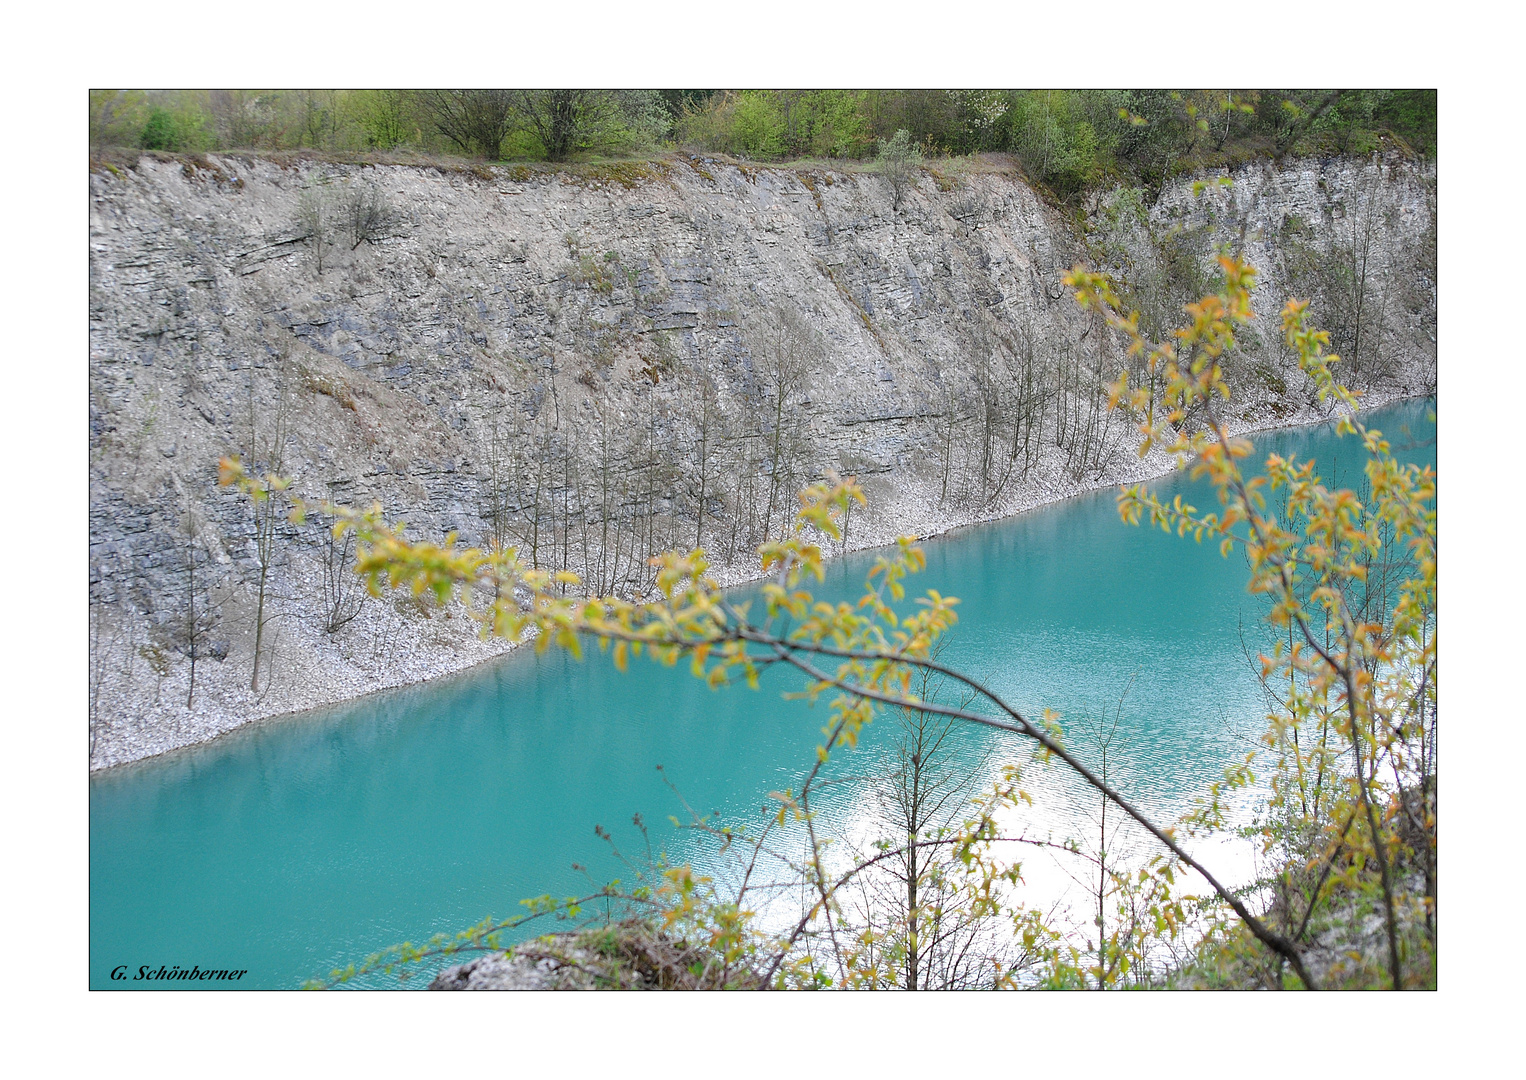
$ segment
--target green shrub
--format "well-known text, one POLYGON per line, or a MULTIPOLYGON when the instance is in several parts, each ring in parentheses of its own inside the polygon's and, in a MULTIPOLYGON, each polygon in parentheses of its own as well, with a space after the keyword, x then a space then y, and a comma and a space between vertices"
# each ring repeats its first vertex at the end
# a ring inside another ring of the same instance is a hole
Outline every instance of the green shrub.
POLYGON ((1416 150, 1433 158, 1437 145, 1437 90, 1398 90, 1389 92, 1378 105, 1374 119, 1376 123, 1387 127, 1416 150))
POLYGON ((198 151, 211 148, 213 141, 206 127, 205 120, 200 114, 180 109, 173 110, 158 105, 152 107, 139 137, 139 144, 143 149, 182 152, 198 151))
POLYGON ((1011 149, 1018 154, 1030 174, 1063 198, 1074 195, 1101 179, 1104 145, 1089 113, 1087 96, 1079 93, 1062 91, 1036 91, 1016 95, 1007 122, 1011 149))
POLYGON ((168 111, 162 108, 153 108, 150 113, 148 120, 145 124, 140 139, 140 143, 144 149, 167 150, 172 151, 181 149, 179 142, 173 117, 168 111))

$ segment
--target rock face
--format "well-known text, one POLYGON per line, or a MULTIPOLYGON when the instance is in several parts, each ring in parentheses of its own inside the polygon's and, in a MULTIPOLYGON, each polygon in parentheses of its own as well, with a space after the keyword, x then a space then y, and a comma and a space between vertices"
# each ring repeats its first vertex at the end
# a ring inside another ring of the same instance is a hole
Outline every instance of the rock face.
MULTIPOLYGON (((573 963, 560 963, 551 957, 508 954, 495 954, 443 969, 428 985, 428 989, 457 991, 595 989, 594 978, 584 974, 581 968, 573 963)), ((633 980, 635 988, 642 988, 642 983, 633 980)))
POLYGON ((534 945, 507 953, 493 954, 442 970, 428 985, 428 990, 472 991, 533 990, 654 989, 659 987, 629 965, 621 965, 589 950, 577 948, 565 941, 559 947, 547 946, 538 950, 534 945))
POLYGON ((602 989, 647 990, 760 988, 762 976, 747 966, 727 965, 714 953, 671 938, 639 921, 626 921, 577 932, 548 935, 441 970, 428 985, 428 990, 589 990, 602 989))
POLYGON ((1353 382, 1376 400, 1435 391, 1434 167, 1391 158, 1262 165, 1181 182, 1157 194, 1110 191, 1075 218, 1050 207, 1001 160, 981 159, 959 173, 930 170, 893 211, 888 186, 874 173, 756 168, 694 158, 568 171, 144 157, 135 169, 91 175, 91 767, 109 766, 210 737, 239 724, 458 669, 495 654, 464 610, 363 596, 322 522, 277 523, 263 546, 249 501, 216 488, 216 461, 228 453, 294 478, 297 493, 356 505, 379 501, 423 538, 455 531, 465 544, 517 543, 541 565, 573 568, 597 588, 636 595, 649 586, 646 554, 702 542, 732 579, 747 576, 752 547, 780 530, 799 486, 834 469, 864 482, 871 507, 851 521, 848 548, 1008 514, 1070 491, 1160 470, 1138 461, 1101 388, 1128 363, 1105 332, 1064 293, 1060 275, 1075 262, 1114 270, 1151 328, 1168 328, 1183 302, 1211 287, 1214 250, 1238 241, 1261 272, 1257 325, 1229 366, 1242 427, 1315 417, 1308 386, 1281 342, 1278 312, 1287 294, 1311 295, 1353 382), (260 678, 251 686, 261 574, 266 583, 260 678))

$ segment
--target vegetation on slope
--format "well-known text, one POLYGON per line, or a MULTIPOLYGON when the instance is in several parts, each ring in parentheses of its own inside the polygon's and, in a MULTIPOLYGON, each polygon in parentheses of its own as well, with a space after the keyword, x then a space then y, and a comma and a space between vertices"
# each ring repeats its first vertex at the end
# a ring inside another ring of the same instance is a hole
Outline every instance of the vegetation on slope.
POLYGON ((1432 158, 1437 148, 1435 90, 293 90, 140 91, 98 90, 90 95, 91 149, 122 147, 178 152, 243 150, 345 153, 372 151, 459 155, 491 161, 566 161, 686 148, 763 162, 829 157, 845 163, 868 159, 901 131, 928 157, 1004 151, 1017 157, 1028 176, 1064 199, 1111 182, 1155 186, 1184 171, 1267 156, 1331 153, 1364 154, 1388 144, 1432 158))

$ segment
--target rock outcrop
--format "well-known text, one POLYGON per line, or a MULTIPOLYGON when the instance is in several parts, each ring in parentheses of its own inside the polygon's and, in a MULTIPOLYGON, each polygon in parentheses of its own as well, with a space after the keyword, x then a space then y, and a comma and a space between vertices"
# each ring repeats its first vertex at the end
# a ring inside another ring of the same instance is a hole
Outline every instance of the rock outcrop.
POLYGON ((628 920, 575 932, 548 935, 441 970, 428 985, 429 990, 470 991, 499 990, 647 990, 758 989, 762 977, 746 965, 728 964, 711 950, 677 941, 640 920, 628 920))

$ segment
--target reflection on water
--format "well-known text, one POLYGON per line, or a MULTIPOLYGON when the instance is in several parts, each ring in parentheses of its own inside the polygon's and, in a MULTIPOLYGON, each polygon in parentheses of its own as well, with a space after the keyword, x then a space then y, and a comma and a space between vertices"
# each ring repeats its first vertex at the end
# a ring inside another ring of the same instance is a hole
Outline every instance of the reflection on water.
MULTIPOLYGON (((513 913, 521 896, 588 892, 590 881, 623 875, 593 831, 602 824, 627 848, 640 846, 630 818, 642 812, 656 842, 678 861, 697 853, 664 819, 682 811, 658 764, 696 811, 756 822, 769 791, 795 785, 819 738, 827 708, 779 696, 797 684, 782 672, 766 673, 760 690, 710 691, 685 671, 637 663, 623 677, 597 653, 586 663, 524 650, 460 676, 237 732, 211 744, 99 775, 91 783, 91 986, 108 987, 114 965, 191 965, 247 968, 246 986, 288 987, 385 946, 513 913)), ((1257 650, 1261 606, 1244 592, 1244 560, 1176 537, 1122 526, 1107 490, 927 543, 928 569, 910 584, 961 598, 960 619, 944 657, 1023 710, 1059 710, 1074 744, 1086 756, 1082 717, 1118 716, 1109 777, 1158 820, 1176 818, 1262 730, 1264 708, 1246 654, 1257 650)), ((872 777, 883 774, 895 726, 882 717, 854 752, 834 756, 825 818, 841 834, 865 837, 876 827, 872 777)), ((1032 837, 1087 837, 1094 798, 1061 770, 1031 765, 1024 782, 1037 804, 1022 826, 1032 837)), ((1354 483, 1357 450, 1322 427, 1257 437, 1257 449, 1337 461, 1341 482, 1354 483)), ((1405 456, 1435 462, 1428 405, 1413 403, 1382 410, 1372 421, 1390 434, 1412 425, 1418 443, 1405 456)), ((963 762, 1027 760, 1027 750, 1002 732, 961 730, 956 753, 963 762)), ((830 599, 854 596, 873 555, 861 553, 833 563, 821 594, 830 599)), ((1030 858, 1024 872, 1035 899, 1062 895, 1070 879, 1052 860, 1030 858)), ((1230 879, 1249 875, 1249 852, 1221 845, 1212 857, 1230 879)), ((1176 476, 1162 483, 1203 507, 1213 495, 1176 476)))

